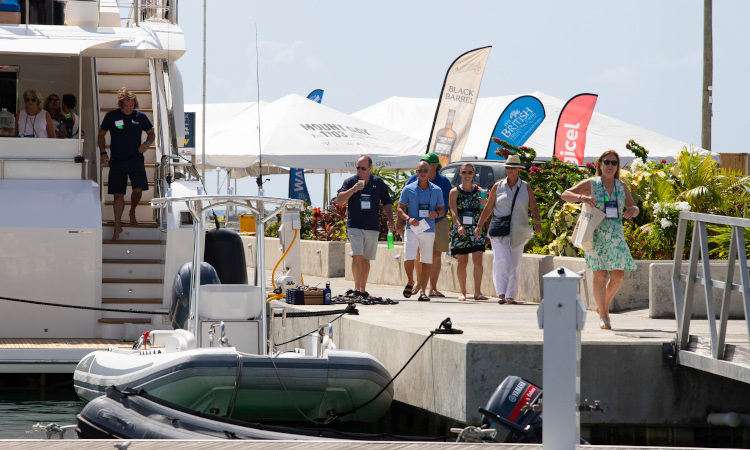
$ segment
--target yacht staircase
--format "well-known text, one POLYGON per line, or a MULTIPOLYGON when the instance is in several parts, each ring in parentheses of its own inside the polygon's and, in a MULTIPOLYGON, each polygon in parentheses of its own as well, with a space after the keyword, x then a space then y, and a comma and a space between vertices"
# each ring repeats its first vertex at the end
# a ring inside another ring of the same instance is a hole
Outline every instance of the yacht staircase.
MULTIPOLYGON (((129 218, 132 189, 129 182, 125 197, 125 207, 122 217, 123 231, 117 240, 112 240, 114 229, 113 195, 107 193, 109 167, 104 163, 101 174, 102 222, 103 247, 102 252, 102 308, 162 312, 166 312, 168 305, 163 305, 164 275, 165 234, 160 231, 149 202, 154 197, 154 183, 158 154, 155 142, 144 155, 150 190, 144 191, 135 212, 137 224, 131 226, 129 218)), ((99 105, 101 118, 109 111, 117 108, 117 92, 124 86, 137 95, 141 111, 148 116, 158 133, 158 124, 154 119, 149 61, 141 59, 115 59, 97 58, 99 105)), ((162 325, 166 316, 115 312, 103 312, 99 321, 102 338, 109 339, 121 338, 125 331, 125 324, 138 324, 145 329, 150 325, 162 325)), ((110 135, 108 132, 105 139, 107 152, 110 148, 110 135)))

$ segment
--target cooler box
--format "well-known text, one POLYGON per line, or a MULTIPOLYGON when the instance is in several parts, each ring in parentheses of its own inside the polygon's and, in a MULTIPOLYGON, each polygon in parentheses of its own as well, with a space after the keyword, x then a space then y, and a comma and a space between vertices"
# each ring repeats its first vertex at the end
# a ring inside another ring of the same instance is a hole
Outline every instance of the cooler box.
POLYGON ((240 228, 240 232, 245 232, 254 233, 256 230, 256 226, 255 217, 252 215, 239 215, 240 228))
POLYGON ((20 24, 20 6, 17 0, 0 0, 0 23, 9 24, 20 24))

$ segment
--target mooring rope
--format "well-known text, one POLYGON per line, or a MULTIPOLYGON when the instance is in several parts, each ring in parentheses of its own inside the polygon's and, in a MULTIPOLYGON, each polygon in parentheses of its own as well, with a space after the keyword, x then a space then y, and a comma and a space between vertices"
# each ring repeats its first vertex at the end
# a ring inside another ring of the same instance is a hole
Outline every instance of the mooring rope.
POLYGON ((0 300, 4 300, 23 303, 46 306, 50 306, 66 308, 87 310, 111 312, 117 312, 137 314, 166 315, 168 315, 168 312, 145 311, 128 309, 129 310, 120 309, 103 308, 63 304, 28 300, 5 297, 0 296, 0 300))

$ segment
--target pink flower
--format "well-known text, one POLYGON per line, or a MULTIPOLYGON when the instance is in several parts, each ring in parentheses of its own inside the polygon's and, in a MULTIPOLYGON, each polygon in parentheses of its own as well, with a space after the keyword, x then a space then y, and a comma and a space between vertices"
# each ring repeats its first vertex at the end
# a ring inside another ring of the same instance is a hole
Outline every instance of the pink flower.
POLYGON ((532 166, 530 169, 530 173, 531 175, 535 175, 541 172, 542 170, 542 169, 536 166, 532 166))
POLYGON ((667 161, 664 159, 663 158, 660 162, 663 164, 666 164, 667 161))

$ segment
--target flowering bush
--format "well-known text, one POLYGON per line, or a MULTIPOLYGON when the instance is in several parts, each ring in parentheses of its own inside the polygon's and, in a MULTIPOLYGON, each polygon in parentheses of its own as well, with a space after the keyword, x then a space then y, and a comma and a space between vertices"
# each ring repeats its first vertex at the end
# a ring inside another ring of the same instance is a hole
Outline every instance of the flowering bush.
POLYGON ((507 159, 512 154, 518 155, 521 161, 525 163, 532 163, 536 157, 536 151, 532 148, 523 146, 519 147, 510 144, 505 141, 492 136, 491 140, 499 146, 498 151, 503 158, 507 159))

